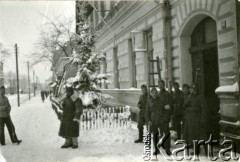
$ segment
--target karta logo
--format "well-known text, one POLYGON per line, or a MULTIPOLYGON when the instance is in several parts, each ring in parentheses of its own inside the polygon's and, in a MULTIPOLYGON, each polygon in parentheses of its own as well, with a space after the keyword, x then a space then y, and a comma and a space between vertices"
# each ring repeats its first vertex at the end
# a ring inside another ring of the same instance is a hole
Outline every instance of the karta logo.
MULTIPOLYGON (((170 133, 166 135, 164 133, 162 137, 161 137, 157 145, 158 150, 159 149, 160 153, 166 160, 171 161, 175 160, 176 161, 189 160, 196 161, 200 161, 199 154, 200 150, 200 146, 204 146, 208 159, 212 161, 216 161, 216 160, 220 159, 224 161, 235 160, 237 161, 240 158, 236 156, 236 148, 232 140, 229 140, 225 138, 221 144, 221 148, 223 148, 218 151, 218 155, 214 155, 213 151, 213 146, 218 144, 219 143, 217 140, 213 140, 211 135, 210 135, 208 140, 207 141, 201 140, 193 140, 193 154, 189 155, 189 147, 188 143, 184 140, 177 140, 174 145, 180 145, 182 146, 171 151, 172 155, 170 156, 166 153, 163 147, 163 146, 169 137, 170 139, 170 133), (183 156, 178 154, 183 153, 183 156)), ((151 136, 149 133, 144 139, 144 145, 145 143, 144 150, 144 154, 143 159, 146 161, 155 161, 157 160, 157 156, 153 156, 151 153, 151 136)))

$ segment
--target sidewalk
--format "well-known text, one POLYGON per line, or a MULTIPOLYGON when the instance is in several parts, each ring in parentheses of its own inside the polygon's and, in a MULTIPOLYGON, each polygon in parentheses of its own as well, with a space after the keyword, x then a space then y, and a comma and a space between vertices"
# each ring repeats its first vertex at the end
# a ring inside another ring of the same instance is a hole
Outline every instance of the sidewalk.
MULTIPOLYGON (((7 95, 7 96, 12 107, 17 107, 17 94, 13 94, 15 95, 7 95)), ((20 94, 20 105, 25 102, 29 100, 29 94, 20 94)), ((33 92, 31 95, 31 98, 35 97, 34 96, 33 92)))
MULTIPOLYGON (((38 95, 30 100, 25 102, 19 108, 13 107, 11 114, 13 122, 15 125, 17 136, 23 141, 20 145, 12 144, 7 131, 5 132, 6 138, 6 146, 1 146, 1 152, 7 162, 66 162, 91 161, 104 162, 108 161, 119 162, 143 162, 144 143, 136 144, 132 141, 138 137, 138 132, 136 128, 136 123, 132 128, 124 129, 102 129, 82 131, 80 129, 79 148, 77 149, 60 149, 61 145, 64 143, 64 139, 58 136, 58 133, 60 122, 51 106, 49 99, 48 99, 42 104, 41 97, 38 95)), ((156 158, 160 161, 168 161, 160 155, 156 158)), ((199 161, 209 161, 206 156, 199 161)))
MULTIPOLYGON (((49 99, 42 103, 40 96, 36 96, 29 101, 25 102, 18 108, 13 108, 11 115, 16 128, 16 132, 18 136, 23 142, 19 146, 11 143, 7 130, 5 133, 6 137, 6 146, 1 146, 1 151, 7 162, 40 162, 75 161, 85 161, 100 160, 104 161, 108 160, 115 161, 123 161, 120 159, 124 159, 124 161, 142 161, 143 144, 133 144, 133 140, 136 136, 136 131, 132 130, 128 131, 132 134, 128 137, 132 141, 129 143, 125 142, 121 143, 109 143, 105 144, 107 138, 102 137, 113 133, 109 131, 100 130, 100 135, 98 131, 94 132, 82 132, 80 136, 78 149, 60 149, 61 145, 64 143, 64 139, 58 136, 58 131, 60 123, 56 115, 51 106, 49 99), (91 139, 99 140, 95 143, 92 143, 91 139)), ((117 137, 114 141, 119 140, 117 137)), ((122 134, 118 135, 122 137, 122 134)))

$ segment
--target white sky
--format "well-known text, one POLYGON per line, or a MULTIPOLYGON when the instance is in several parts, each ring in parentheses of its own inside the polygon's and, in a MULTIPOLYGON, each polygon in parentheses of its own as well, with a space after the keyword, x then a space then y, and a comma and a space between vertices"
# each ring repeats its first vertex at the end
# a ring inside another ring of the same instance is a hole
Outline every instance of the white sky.
MULTIPOLYGON (((27 67, 26 63, 28 58, 26 56, 35 51, 34 44, 39 37, 39 33, 41 26, 45 20, 42 15, 46 15, 50 17, 54 16, 63 15, 67 17, 71 17, 75 16, 75 0, 64 0, 60 1, 0 1, 0 42, 4 44, 5 48, 11 49, 12 58, 4 62, 4 72, 11 71, 16 72, 14 49, 14 44, 17 43, 19 48, 19 74, 27 74, 27 67)), ((30 76, 32 76, 32 70, 35 69, 35 74, 39 77, 41 82, 43 82, 51 76, 50 65, 45 63, 41 63, 30 70, 30 76)))

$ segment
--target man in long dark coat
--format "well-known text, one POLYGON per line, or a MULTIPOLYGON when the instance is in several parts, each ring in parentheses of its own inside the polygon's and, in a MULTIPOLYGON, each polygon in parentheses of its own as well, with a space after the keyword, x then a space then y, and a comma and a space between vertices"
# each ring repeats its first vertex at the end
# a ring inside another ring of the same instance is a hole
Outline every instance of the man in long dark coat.
POLYGON ((207 106, 204 97, 199 95, 199 91, 198 86, 194 85, 192 87, 192 91, 190 99, 189 97, 184 99, 185 112, 184 121, 184 126, 183 139, 188 143, 191 148, 193 144, 193 140, 205 140, 207 139, 206 132, 206 120, 207 116, 206 112, 207 106))
POLYGON ((174 92, 172 96, 173 100, 174 107, 173 114, 173 131, 174 129, 177 133, 177 140, 181 139, 181 132, 182 134, 181 129, 182 131, 181 126, 182 128, 181 122, 183 122, 183 117, 184 109, 183 111, 184 96, 183 92, 179 89, 179 84, 176 82, 174 82, 173 84, 174 90, 174 92))
POLYGON ((144 142, 143 141, 143 127, 146 122, 146 116, 145 114, 146 110, 146 106, 148 97, 147 86, 145 85, 143 85, 141 86, 142 94, 139 99, 138 103, 138 107, 140 110, 139 115, 138 126, 139 134, 139 138, 133 142, 138 143, 144 142))
POLYGON ((64 138, 65 138, 65 142, 64 145, 61 146, 61 148, 67 148, 71 147, 75 149, 76 148, 78 148, 78 143, 79 129, 80 116, 81 116, 83 109, 82 105, 82 101, 78 96, 72 95, 75 93, 74 92, 73 88, 69 87, 67 87, 66 90, 66 96, 63 100, 62 106, 63 108, 63 112, 61 120, 61 124, 60 126, 59 135, 64 138))

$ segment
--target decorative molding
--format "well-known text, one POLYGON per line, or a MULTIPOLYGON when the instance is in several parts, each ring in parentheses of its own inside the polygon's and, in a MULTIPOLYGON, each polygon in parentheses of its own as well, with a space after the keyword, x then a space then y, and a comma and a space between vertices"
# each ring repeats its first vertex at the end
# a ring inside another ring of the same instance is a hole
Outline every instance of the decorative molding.
POLYGON ((226 42, 228 43, 224 43, 219 45, 219 49, 222 49, 231 47, 235 45, 235 43, 233 42, 226 42))
POLYGON ((230 56, 231 57, 219 58, 219 61, 222 63, 232 62, 236 59, 234 57, 230 56))
POLYGON ((233 16, 233 12, 231 11, 229 11, 219 16, 218 17, 218 21, 220 21, 229 17, 233 16))
POLYGON ((218 31, 218 33, 219 35, 224 34, 230 32, 231 32, 235 29, 232 27, 226 27, 226 28, 218 31))
POLYGON ((220 76, 222 77, 226 77, 235 75, 236 74, 232 71, 230 72, 220 72, 220 76))

